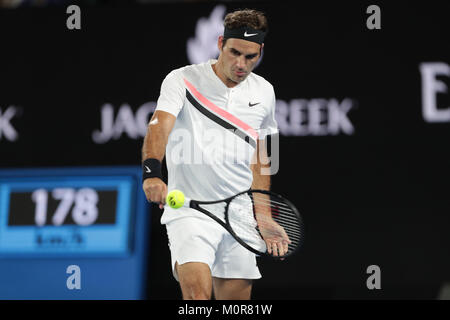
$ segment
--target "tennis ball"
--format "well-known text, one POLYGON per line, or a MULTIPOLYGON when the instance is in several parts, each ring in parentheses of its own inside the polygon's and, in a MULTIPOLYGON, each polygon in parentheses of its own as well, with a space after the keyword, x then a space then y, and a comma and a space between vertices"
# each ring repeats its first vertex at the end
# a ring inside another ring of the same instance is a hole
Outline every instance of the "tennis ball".
POLYGON ((185 197, 182 191, 176 190, 172 190, 172 191, 168 193, 166 199, 166 203, 172 208, 177 209, 183 206, 185 199, 185 197))

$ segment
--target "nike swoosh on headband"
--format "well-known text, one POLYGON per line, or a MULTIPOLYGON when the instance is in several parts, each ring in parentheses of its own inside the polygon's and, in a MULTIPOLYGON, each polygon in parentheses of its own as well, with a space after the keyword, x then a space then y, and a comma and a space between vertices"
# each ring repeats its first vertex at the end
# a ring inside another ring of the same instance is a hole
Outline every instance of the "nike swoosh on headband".
POLYGON ((247 37, 258 35, 256 34, 258 33, 248 34, 247 31, 245 31, 244 36, 247 37))

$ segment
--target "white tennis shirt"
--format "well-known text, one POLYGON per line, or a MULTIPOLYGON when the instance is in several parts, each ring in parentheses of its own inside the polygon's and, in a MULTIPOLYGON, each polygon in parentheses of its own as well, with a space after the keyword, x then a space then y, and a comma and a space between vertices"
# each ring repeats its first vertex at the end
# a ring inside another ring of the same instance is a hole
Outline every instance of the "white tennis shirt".
MULTIPOLYGON (((261 76, 250 73, 245 80, 232 88, 228 88, 214 72, 211 65, 218 61, 212 59, 205 63, 187 66, 171 71, 163 81, 156 109, 170 113, 177 117, 174 127, 169 136, 166 152, 166 161, 168 172, 168 190, 181 189, 187 198, 206 201, 224 199, 251 188, 253 177, 250 167, 255 153, 257 140, 277 132, 277 124, 275 118, 275 96, 273 86, 261 76)), ((180 215, 182 209, 173 209, 166 205, 161 221, 163 224, 180 215)))

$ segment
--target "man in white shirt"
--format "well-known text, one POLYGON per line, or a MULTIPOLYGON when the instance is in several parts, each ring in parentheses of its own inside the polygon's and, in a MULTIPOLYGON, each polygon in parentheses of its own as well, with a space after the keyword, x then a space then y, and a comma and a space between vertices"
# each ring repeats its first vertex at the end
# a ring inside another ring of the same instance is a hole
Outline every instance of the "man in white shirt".
MULTIPOLYGON (((263 13, 247 9, 229 13, 224 20, 224 35, 218 38, 219 58, 202 64, 188 66, 171 71, 163 81, 155 112, 149 124, 142 151, 144 175, 143 187, 148 200, 159 204, 164 210, 161 221, 167 228, 174 277, 179 281, 184 299, 210 299, 213 290, 216 299, 250 299, 253 279, 261 278, 255 255, 238 244, 228 232, 213 220, 190 208, 173 209, 164 204, 168 190, 177 189, 183 191, 188 198, 207 201, 224 199, 251 188, 270 190, 270 175, 262 174, 262 169, 268 165, 261 162, 260 150, 265 150, 265 136, 277 133, 277 125, 275 119, 275 95, 271 83, 251 72, 260 58, 267 27, 267 20, 263 13), (161 164, 165 154, 168 171, 168 186, 162 181, 161 164)), ((268 249, 276 254, 282 250, 275 245, 268 249)))

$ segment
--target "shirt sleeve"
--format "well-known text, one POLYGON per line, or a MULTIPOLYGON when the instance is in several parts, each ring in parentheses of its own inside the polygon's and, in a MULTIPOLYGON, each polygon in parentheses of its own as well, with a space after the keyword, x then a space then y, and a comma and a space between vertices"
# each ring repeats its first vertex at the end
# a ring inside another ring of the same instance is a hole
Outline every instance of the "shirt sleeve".
POLYGON ((277 134, 278 132, 278 127, 275 115, 276 100, 274 91, 272 86, 272 92, 268 110, 267 114, 262 123, 258 133, 259 137, 259 139, 264 139, 269 135, 277 134))
POLYGON ((185 90, 184 86, 179 70, 174 70, 167 75, 163 81, 161 86, 160 95, 157 101, 157 105, 156 110, 164 111, 172 114, 176 117, 183 107, 185 90))

